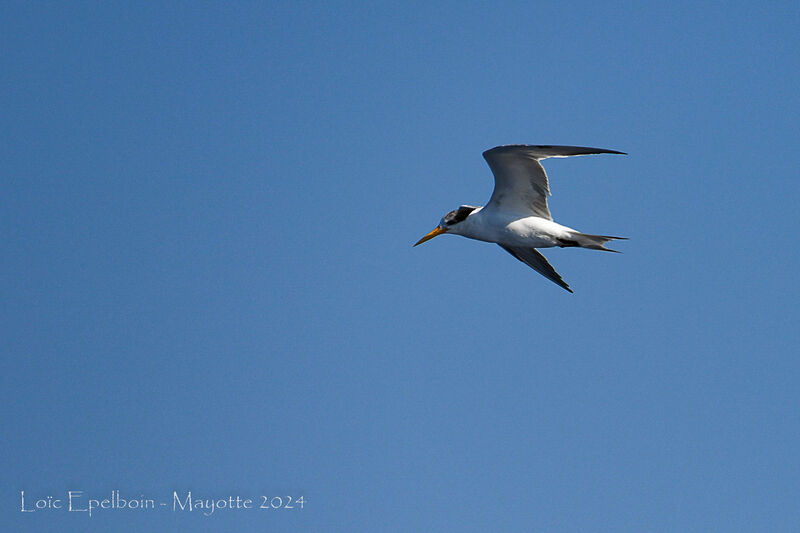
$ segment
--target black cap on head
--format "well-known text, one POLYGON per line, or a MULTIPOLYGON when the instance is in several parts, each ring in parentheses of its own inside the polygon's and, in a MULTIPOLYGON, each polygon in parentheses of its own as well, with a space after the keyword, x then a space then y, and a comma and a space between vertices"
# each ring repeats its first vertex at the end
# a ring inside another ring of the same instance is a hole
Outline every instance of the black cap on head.
POLYGON ((471 213, 477 209, 477 207, 469 206, 460 206, 459 208, 448 213, 442 218, 443 225, 450 226, 459 223, 466 219, 471 213))

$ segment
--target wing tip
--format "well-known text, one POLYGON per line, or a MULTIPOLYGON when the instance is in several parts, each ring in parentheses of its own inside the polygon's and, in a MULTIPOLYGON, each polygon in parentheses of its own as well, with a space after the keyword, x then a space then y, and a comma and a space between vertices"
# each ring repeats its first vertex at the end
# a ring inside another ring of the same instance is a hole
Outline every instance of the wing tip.
POLYGON ((518 260, 530 267, 555 284, 573 294, 574 292, 567 283, 540 252, 535 248, 519 248, 508 246, 498 243, 498 245, 518 260), (523 257, 520 252, 528 252, 530 257, 523 257))
POLYGON ((608 149, 581 146, 559 145, 538 145, 516 144, 511 144, 507 145, 500 145, 487 150, 482 153, 484 159, 491 155, 505 153, 510 153, 521 150, 538 150, 551 152, 551 158, 557 152, 568 152, 562 156, 579 155, 610 154, 619 155, 628 155, 628 153, 620 151, 608 149))

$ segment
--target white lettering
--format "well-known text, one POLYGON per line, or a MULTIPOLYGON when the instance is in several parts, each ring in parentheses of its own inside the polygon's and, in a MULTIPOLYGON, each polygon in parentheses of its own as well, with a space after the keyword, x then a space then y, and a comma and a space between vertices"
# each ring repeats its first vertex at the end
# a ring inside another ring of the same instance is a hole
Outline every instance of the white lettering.
POLYGON ((69 490, 68 493, 68 512, 87 512, 88 510, 87 508, 79 509, 73 507, 73 498, 78 499, 83 495, 83 491, 73 491, 69 490))
POLYGON ((25 504, 25 500, 24 491, 20 491, 21 493, 21 512, 35 512, 35 509, 26 509, 25 504))

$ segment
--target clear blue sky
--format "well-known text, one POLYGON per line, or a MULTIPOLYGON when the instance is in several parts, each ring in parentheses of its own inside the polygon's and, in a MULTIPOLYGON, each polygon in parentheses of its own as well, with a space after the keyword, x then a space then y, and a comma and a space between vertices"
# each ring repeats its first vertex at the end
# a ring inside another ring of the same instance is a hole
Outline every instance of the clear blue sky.
POLYGON ((800 362, 798 355, 798 169, 800 165, 800 8, 797 3, 343 3, 72 3, 6 2, 0 9, 2 305, 2 518, 6 531, 621 532, 797 531, 800 524, 800 362), (493 182, 480 152, 508 143, 589 145, 626 151, 631 155, 549 160, 555 219, 585 232, 628 236, 620 255, 570 249, 545 252, 576 293, 572 296, 492 245, 448 236, 411 248, 450 208, 487 201, 493 182), (21 490, 32 499, 80 490, 100 500, 112 491, 171 503, 173 490, 203 498, 304 496, 304 510, 192 512, 107 510, 96 514, 20 510, 21 490))

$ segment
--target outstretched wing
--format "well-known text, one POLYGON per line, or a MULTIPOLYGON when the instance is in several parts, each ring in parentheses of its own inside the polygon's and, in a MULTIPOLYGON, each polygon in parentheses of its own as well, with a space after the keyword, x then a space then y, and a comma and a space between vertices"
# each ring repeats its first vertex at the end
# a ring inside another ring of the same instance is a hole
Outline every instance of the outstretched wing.
POLYGON ((529 266, 547 278, 571 293, 574 293, 569 286, 555 270, 547 260, 536 248, 526 247, 518 247, 506 246, 501 244, 500 246, 516 258, 529 266))
POLYGON ((511 211, 552 220, 546 199, 550 194, 549 184, 547 175, 539 160, 551 157, 565 157, 606 153, 626 155, 623 152, 587 147, 536 145, 508 145, 493 148, 484 152, 483 156, 489 165, 495 177, 495 187, 489 202, 486 207, 506 211, 511 211))

